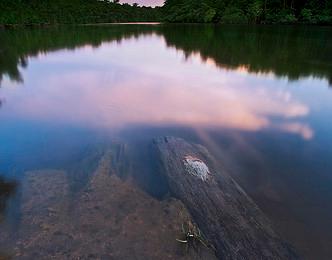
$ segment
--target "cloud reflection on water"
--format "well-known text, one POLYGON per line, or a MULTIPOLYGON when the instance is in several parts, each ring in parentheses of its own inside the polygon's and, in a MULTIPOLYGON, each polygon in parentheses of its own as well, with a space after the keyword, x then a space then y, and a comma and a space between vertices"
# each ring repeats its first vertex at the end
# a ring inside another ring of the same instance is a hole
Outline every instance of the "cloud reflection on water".
MULTIPOLYGON (((3 94, 7 100, 5 108, 12 117, 77 125, 85 127, 113 129, 120 129, 132 125, 169 125, 199 127, 226 128, 251 131, 273 128, 290 133, 298 134, 305 139, 311 139, 314 134, 312 129, 300 120, 309 114, 310 108, 295 98, 287 88, 287 82, 269 75, 251 75, 242 68, 232 71, 219 69, 211 62, 204 62, 197 54, 188 59, 184 59, 183 54, 167 47, 162 37, 154 35, 133 39, 129 39, 117 44, 113 43, 104 44, 97 49, 85 47, 71 51, 59 51, 41 55, 29 61, 30 65, 24 73, 24 88, 3 88, 3 94)), ((7 86, 18 83, 7 82, 7 86)))

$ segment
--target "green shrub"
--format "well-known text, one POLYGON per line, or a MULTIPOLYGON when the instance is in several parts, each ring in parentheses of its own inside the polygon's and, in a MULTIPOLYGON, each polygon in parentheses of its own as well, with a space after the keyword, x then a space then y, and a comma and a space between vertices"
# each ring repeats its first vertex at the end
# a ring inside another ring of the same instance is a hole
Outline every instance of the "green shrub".
POLYGON ((205 22, 212 22, 216 14, 216 10, 211 8, 210 8, 205 12, 204 21, 205 22))
POLYGON ((324 11, 319 14, 318 14, 315 16, 317 23, 322 24, 331 24, 332 22, 332 16, 328 13, 327 9, 326 11, 324 11))
POLYGON ((279 23, 286 24, 293 24, 297 22, 298 20, 295 15, 288 10, 280 10, 282 11, 277 12, 279 11, 271 12, 267 13, 266 18, 266 22, 268 23, 275 24, 279 23))
POLYGON ((297 19, 294 14, 290 13, 284 15, 282 15, 280 21, 281 23, 288 24, 292 24, 297 22, 297 19))
POLYGON ((300 17, 303 22, 308 23, 316 23, 316 19, 315 21, 314 17, 312 13, 312 10, 307 8, 305 8, 301 10, 300 17))
POLYGON ((256 23, 262 15, 263 13, 263 5, 262 1, 255 1, 249 5, 248 11, 249 17, 251 22, 256 23))
POLYGON ((223 13, 222 17, 221 18, 221 22, 224 23, 241 24, 248 23, 248 19, 245 15, 241 9, 234 7, 227 7, 223 13))

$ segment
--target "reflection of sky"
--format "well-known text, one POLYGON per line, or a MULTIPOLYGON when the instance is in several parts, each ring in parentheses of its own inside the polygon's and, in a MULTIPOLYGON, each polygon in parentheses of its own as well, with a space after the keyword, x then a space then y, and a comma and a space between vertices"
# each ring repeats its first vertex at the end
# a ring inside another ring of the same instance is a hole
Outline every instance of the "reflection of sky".
POLYGON ((0 112, 0 120, 11 119, 21 119, 42 122, 51 122, 76 127, 119 130, 132 125, 144 125, 161 126, 165 125, 188 126, 199 128, 224 128, 251 131, 270 129, 297 134, 306 139, 311 139, 314 135, 314 131, 306 121, 311 112, 309 104, 300 96, 295 94, 294 89, 306 85, 325 85, 325 80, 305 79, 292 83, 282 79, 277 79, 271 75, 253 75, 246 72, 245 68, 240 68, 236 72, 217 69, 212 62, 203 63, 198 54, 194 55, 187 61, 180 52, 167 48, 162 38, 155 36, 146 36, 137 40, 133 39, 117 43, 105 43, 98 49, 86 47, 71 51, 65 50, 41 55, 30 60, 27 70, 23 71, 24 86, 17 86, 5 79, 0 94, 5 100, 0 112))
POLYGON ((165 1, 163 0, 120 0, 120 3, 127 3, 132 4, 137 3, 141 6, 161 6, 163 5, 165 1))
MULTIPOLYGON (((131 39, 106 43, 97 48, 87 46, 73 50, 64 50, 46 53, 29 59, 27 68, 21 71, 24 83, 11 82, 6 76, 2 81, 0 92, 2 103, 0 110, 0 174, 17 175, 28 169, 55 168, 71 168, 83 158, 118 138, 128 138, 124 141, 146 138, 150 141, 153 136, 174 135, 183 137, 187 140, 198 138, 223 165, 232 166, 241 185, 258 202, 260 206, 277 219, 287 220, 287 214, 294 214, 295 225, 290 221, 285 227, 293 227, 299 236, 307 237, 307 233, 320 247, 323 241, 330 241, 332 212, 331 166, 332 140, 331 136, 332 94, 327 81, 309 77, 290 82, 285 78, 276 78, 273 73, 259 74, 248 73, 245 65, 235 70, 217 68, 212 59, 203 61, 198 53, 186 58, 181 51, 166 47, 163 38, 154 35, 131 39), (113 136, 113 130, 118 132, 113 136)), ((144 146, 138 141, 137 153, 147 156, 144 146)), ((134 166, 138 175, 150 168, 145 165, 141 168, 134 166)))

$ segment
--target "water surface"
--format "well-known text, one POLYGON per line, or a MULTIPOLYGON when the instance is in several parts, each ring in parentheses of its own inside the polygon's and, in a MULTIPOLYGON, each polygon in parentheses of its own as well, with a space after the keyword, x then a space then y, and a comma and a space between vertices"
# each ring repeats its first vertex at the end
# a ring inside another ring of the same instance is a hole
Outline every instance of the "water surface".
MULTIPOLYGON (((134 166, 123 163, 119 169, 124 176, 130 175, 147 192, 160 200, 167 192, 167 188, 155 175, 154 156, 148 148, 153 137, 171 135, 202 144, 232 172, 233 176, 271 219, 281 234, 296 247, 301 254, 311 259, 328 259, 332 257, 332 174, 332 123, 332 29, 327 27, 312 27, 169 25, 110 25, 106 26, 65 27, 43 29, 8 30, 0 32, 0 168, 1 176, 21 182, 26 171, 42 169, 63 169, 73 173, 71 183, 73 191, 84 181, 85 172, 94 167, 104 147, 109 145, 119 147, 116 151, 122 151, 123 144, 134 166)), ((20 196, 16 195, 7 204, 4 223, 20 222, 20 196)))

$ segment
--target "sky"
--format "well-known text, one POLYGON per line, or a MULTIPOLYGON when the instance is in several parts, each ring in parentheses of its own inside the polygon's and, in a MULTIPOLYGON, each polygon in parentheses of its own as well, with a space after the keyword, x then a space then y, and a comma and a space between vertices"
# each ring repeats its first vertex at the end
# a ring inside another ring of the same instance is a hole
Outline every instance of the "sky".
POLYGON ((159 6, 163 5, 164 1, 165 0, 120 0, 120 3, 128 3, 130 4, 137 3, 141 6, 156 6, 160 5, 159 6))

